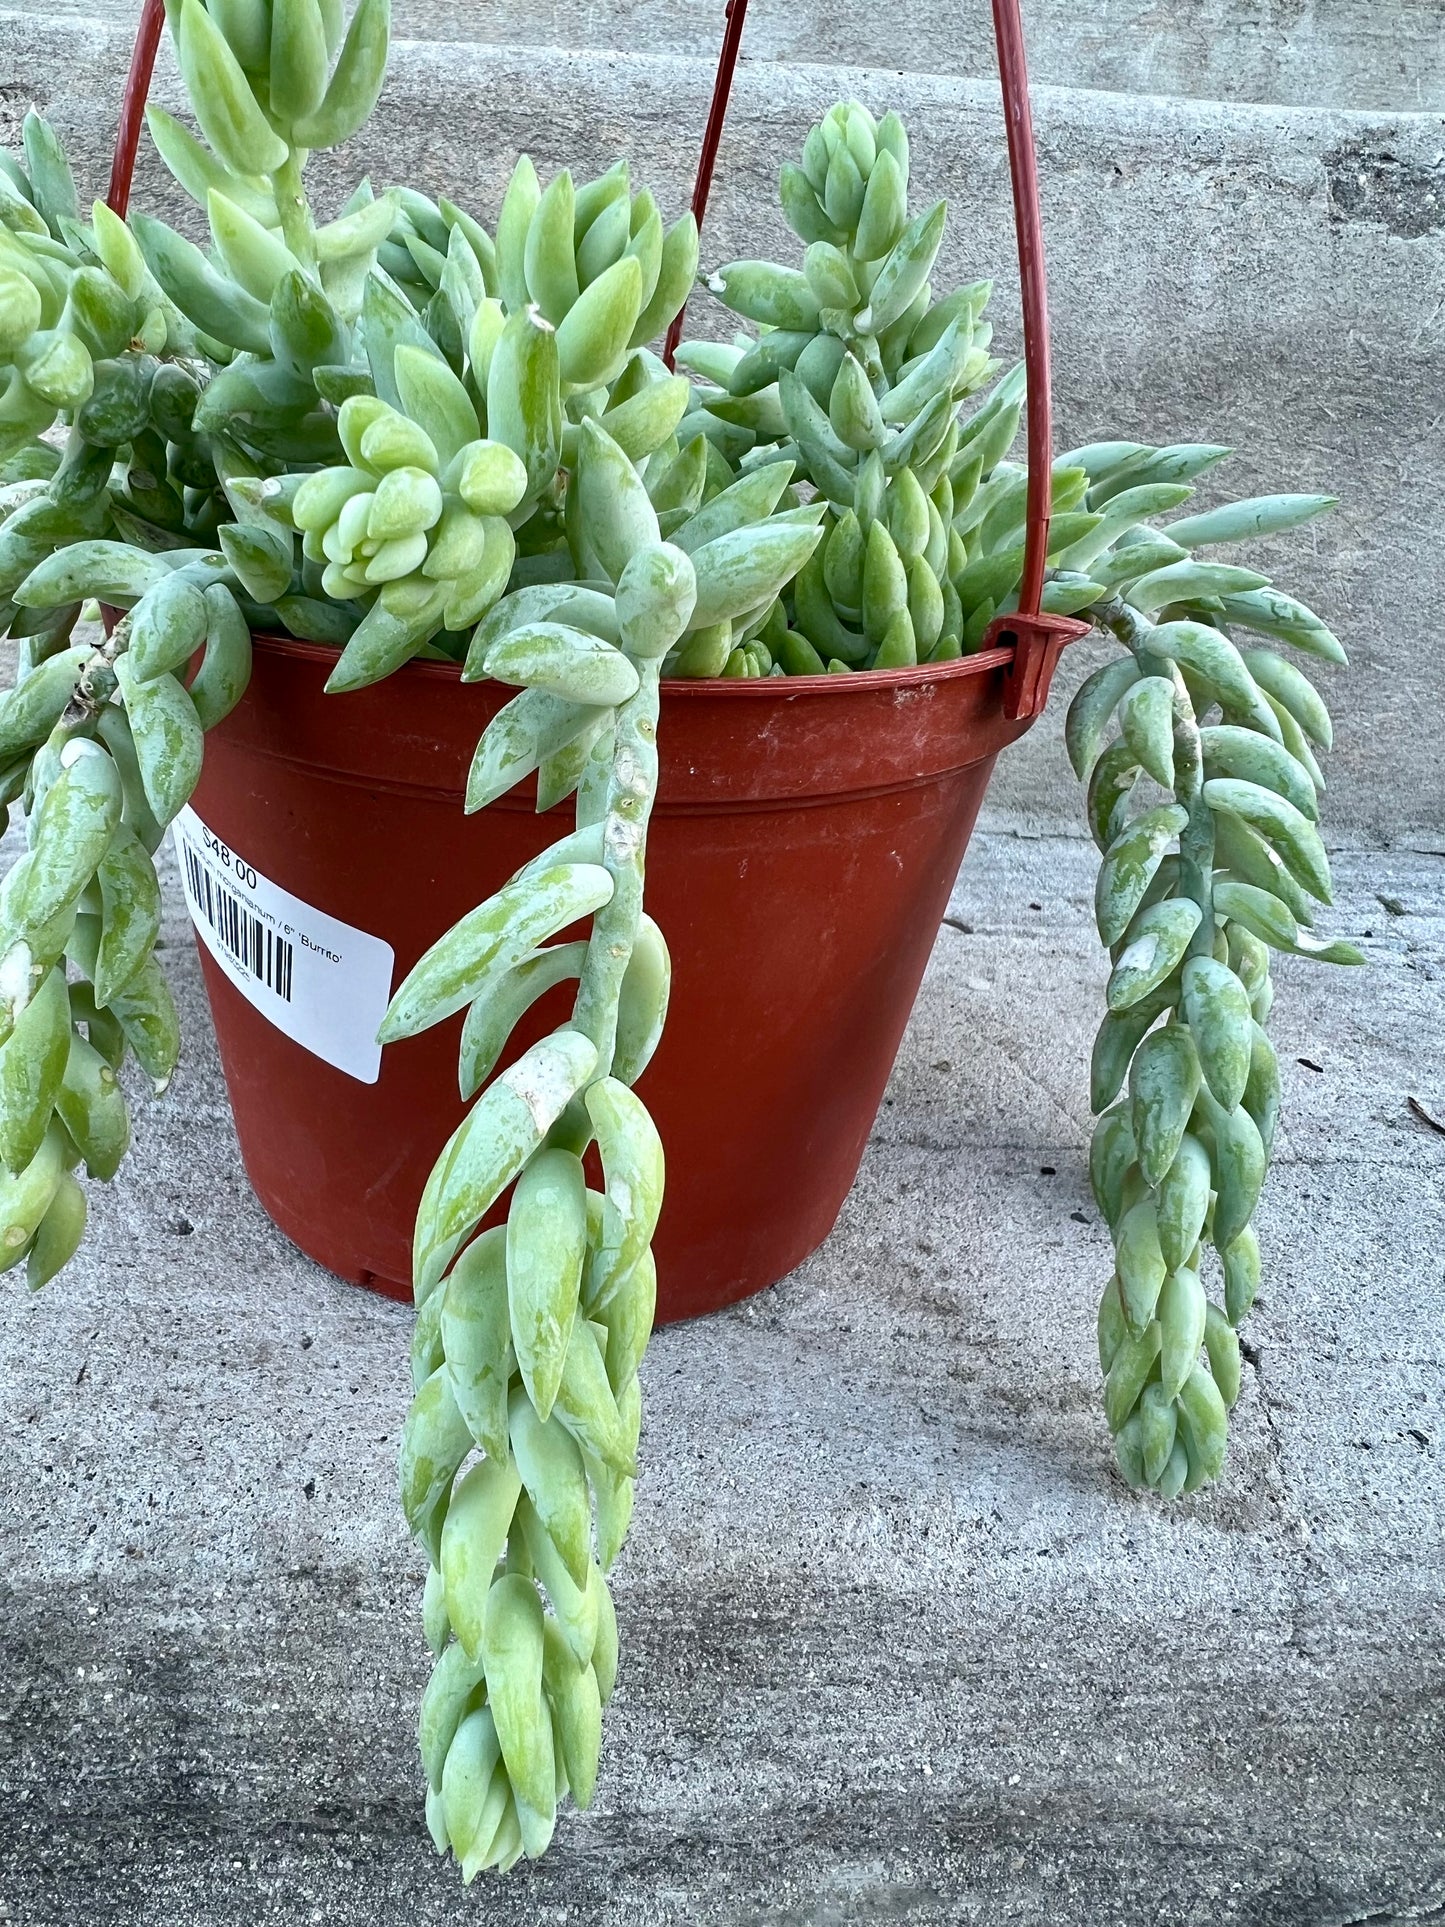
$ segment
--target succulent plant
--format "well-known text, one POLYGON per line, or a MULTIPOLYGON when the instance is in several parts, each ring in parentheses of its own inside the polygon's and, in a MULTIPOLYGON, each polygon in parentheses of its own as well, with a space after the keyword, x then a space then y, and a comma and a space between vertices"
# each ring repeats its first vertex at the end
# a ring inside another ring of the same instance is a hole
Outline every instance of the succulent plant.
MULTIPOLYGON (((1329 866, 1317 826, 1331 719, 1301 668, 1247 635, 1338 664, 1346 653, 1322 620, 1255 570, 1200 555, 1292 530, 1333 506, 1326 495, 1252 497, 1176 519, 1227 448, 1113 441, 1067 451, 1054 462, 1044 610, 1086 616, 1127 651, 1086 680, 1069 713, 1067 742, 1102 858, 1095 911, 1112 967, 1093 1064, 1092 1186, 1116 1246, 1098 1323, 1106 1415, 1127 1480, 1174 1496, 1218 1476, 1241 1371, 1237 1330, 1258 1291, 1261 1257, 1252 1224, 1280 1106, 1280 1074, 1264 1027, 1272 1000, 1268 951, 1347 965, 1364 961, 1352 944, 1313 937, 1314 904, 1330 900, 1329 866), (1213 1302, 1201 1275, 1206 1247, 1215 1250, 1221 1281, 1213 1302)), ((994 617, 1018 609, 1028 473, 1006 459, 1019 427, 1024 371, 1008 371, 967 421, 958 421, 959 397, 993 374, 981 283, 934 301, 927 276, 944 234, 942 204, 907 217, 907 143, 893 115, 876 123, 858 103, 839 103, 807 137, 801 166, 781 170, 782 208, 806 246, 801 269, 757 261, 734 263, 707 277, 707 287, 760 330, 728 344, 690 343, 678 355, 707 385, 700 402, 727 454, 758 474, 780 461, 829 503, 823 541, 742 655, 758 654, 758 674, 895 667, 977 651, 994 617)))

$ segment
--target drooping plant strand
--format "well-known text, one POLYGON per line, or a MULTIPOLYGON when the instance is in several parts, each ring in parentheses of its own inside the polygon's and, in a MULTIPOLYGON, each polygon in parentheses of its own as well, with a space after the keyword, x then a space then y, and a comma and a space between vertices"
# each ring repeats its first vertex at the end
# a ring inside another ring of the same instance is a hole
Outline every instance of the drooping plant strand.
MULTIPOLYGON (((1336 962, 1360 961, 1351 945, 1315 943, 1300 927, 1330 884, 1315 822, 1322 781, 1311 743, 1328 746, 1329 715, 1302 673, 1270 650, 1236 648, 1231 632, 1248 630, 1336 662, 1345 654, 1324 623, 1253 570, 1201 559, 1195 551, 1290 529, 1331 505, 1324 496, 1259 497, 1154 527, 1189 501, 1196 482, 1228 453, 1210 444, 1159 448, 1116 440, 1073 450, 1055 462, 1046 610, 1087 614, 1130 651, 1086 682, 1070 718, 1070 746, 1103 856, 1097 916, 1115 966, 1093 1066, 1095 1190, 1116 1238, 1117 1269, 1100 1313, 1107 1414, 1127 1477, 1173 1493, 1217 1475, 1240 1374, 1236 1327, 1259 1285, 1259 1254, 1252 1221, 1279 1104, 1278 1070, 1263 1026, 1272 996, 1267 945, 1336 962), (1223 1307, 1209 1304, 1199 1273, 1203 1245, 1214 1244, 1224 1271, 1223 1307), (1131 818, 1130 801, 1147 775, 1164 797, 1131 818)), ((993 373, 982 283, 935 301, 928 277, 944 232, 942 204, 907 218, 907 136, 853 102, 836 105, 779 180, 785 216, 806 245, 801 268, 737 261, 708 278, 712 292, 762 330, 755 344, 684 343, 678 358, 705 382, 699 406, 732 457, 760 468, 783 457, 830 502, 822 545, 766 621, 730 639, 733 673, 845 672, 947 658, 979 648, 992 618, 1018 607, 1027 472, 1008 461, 1024 393, 1017 369, 961 424, 958 402, 993 373)))
POLYGON ((437 1163, 419 1209, 416 1244, 417 1387, 403 1446, 403 1497, 411 1525, 430 1553, 427 1628, 438 1657, 419 1723, 433 1837, 472 1874, 545 1849, 563 1791, 588 1804, 596 1781, 603 1706, 616 1673, 616 1627, 605 1579, 629 1522, 641 1410, 636 1373, 651 1325, 657 1285, 649 1244, 662 1199, 662 1145, 632 1087, 662 1036, 670 971, 661 935, 642 910, 647 825, 657 787, 659 668, 689 633, 729 608, 771 603, 816 523, 787 524, 781 545, 766 521, 735 527, 694 549, 659 541, 659 519, 636 467, 602 429, 584 420, 568 512, 574 552, 613 592, 579 582, 524 587, 503 600, 476 632, 467 673, 498 676, 523 690, 484 732, 470 776, 468 806, 480 807, 536 769, 542 808, 577 784, 576 827, 440 940, 398 991, 382 1037, 395 1040, 468 1006, 460 1053, 464 1094, 489 1076, 517 1019, 543 991, 574 973, 580 978, 572 1018, 491 1082, 437 1163), (593 922, 586 946, 547 941, 588 913, 593 922), (582 1158, 595 1141, 605 1189, 588 1191, 582 1158), (506 1226, 474 1234, 510 1185, 506 1226))

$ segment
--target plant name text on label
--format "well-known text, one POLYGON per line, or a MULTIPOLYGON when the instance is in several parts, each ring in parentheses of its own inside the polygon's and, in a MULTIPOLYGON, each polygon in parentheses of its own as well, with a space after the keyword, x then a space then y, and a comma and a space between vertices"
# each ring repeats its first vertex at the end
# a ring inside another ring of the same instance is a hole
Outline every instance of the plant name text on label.
POLYGON ((174 819, 174 837, 188 909, 201 941, 241 994, 277 1028, 314 1055, 364 1083, 377 1082, 382 1050, 375 1037, 391 996, 394 950, 384 941, 309 904, 266 877, 229 846, 188 806, 174 819))

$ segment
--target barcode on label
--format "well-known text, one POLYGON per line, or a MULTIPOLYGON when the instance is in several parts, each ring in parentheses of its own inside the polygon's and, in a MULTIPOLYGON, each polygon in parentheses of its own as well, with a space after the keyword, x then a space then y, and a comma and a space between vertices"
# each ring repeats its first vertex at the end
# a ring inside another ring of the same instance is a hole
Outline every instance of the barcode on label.
POLYGON ((294 970, 294 946, 248 909, 235 894, 214 878, 187 841, 180 841, 191 898, 231 957, 241 968, 289 1004, 292 997, 294 970))
MULTIPOLYGON (((318 1058, 362 1083, 375 1084, 381 1074, 381 1049, 376 1036, 389 1002, 396 957, 389 943, 299 897, 268 876, 186 806, 177 816, 172 830, 188 907, 199 940, 211 960, 240 995, 278 1030, 318 1058)), ((284 844, 271 853, 280 862, 288 861, 284 844)))

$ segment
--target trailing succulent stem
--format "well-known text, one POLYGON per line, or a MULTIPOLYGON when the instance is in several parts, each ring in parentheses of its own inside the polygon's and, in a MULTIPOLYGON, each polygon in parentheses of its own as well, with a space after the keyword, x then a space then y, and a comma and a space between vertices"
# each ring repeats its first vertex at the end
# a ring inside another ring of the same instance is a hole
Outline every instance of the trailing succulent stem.
POLYGON ((572 488, 580 508, 575 530, 602 571, 597 585, 528 585, 504 598, 477 629, 467 673, 493 674, 522 688, 481 736, 470 777, 469 806, 480 807, 536 770, 541 807, 576 790, 575 827, 438 942, 398 990, 382 1034, 390 1042, 468 1007, 461 1043, 461 1090, 469 1096, 486 1080, 523 1012, 559 980, 579 978, 571 1022, 530 1049, 486 1089, 436 1164, 418 1215, 415 1262, 417 1386, 403 1445, 403 1495, 411 1525, 432 1557, 427 1630, 439 1659, 423 1706, 421 1732, 433 1834, 472 1873, 545 1847, 563 1791, 588 1805, 597 1775, 601 1709, 616 1677, 617 1633, 605 1579, 629 1521, 641 1411, 636 1372, 651 1326, 657 1283, 649 1244, 662 1201, 662 1146, 632 1087, 661 1037, 671 971, 664 940, 642 909, 647 824, 656 790, 660 666, 705 613, 772 601, 812 523, 798 524, 778 553, 748 526, 687 552, 688 522, 667 543, 638 471, 600 427, 584 420, 572 488), (510 1184, 507 1226, 473 1234, 510 1184), (585 915, 593 919, 587 944, 548 942, 585 915), (582 1159, 595 1142, 605 1188, 588 1190, 582 1159))
MULTIPOLYGON (((1324 496, 1275 496, 1236 502, 1170 522, 1226 448, 1109 442, 1067 452, 1054 463, 1046 610, 1085 614, 1128 651, 1086 681, 1069 715, 1069 747, 1102 853, 1097 920, 1113 966, 1093 1070, 1093 1186, 1116 1243, 1116 1268, 1099 1315, 1106 1412, 1126 1477, 1174 1495, 1218 1475, 1240 1372, 1236 1330, 1259 1286, 1259 1251, 1252 1223, 1279 1108, 1279 1072, 1264 1027, 1272 997, 1268 949, 1337 963, 1362 961, 1351 945, 1311 937, 1312 903, 1329 900, 1329 868, 1316 823, 1330 718, 1302 671, 1270 648, 1235 646, 1238 632, 1342 664, 1345 651, 1317 616, 1248 568, 1198 559, 1196 551, 1282 532, 1331 506, 1324 496), (1222 1304, 1210 1304, 1200 1275, 1204 1245, 1215 1248, 1223 1271, 1222 1304), (1131 799, 1152 782, 1164 798, 1131 816, 1131 799)), ((756 339, 686 345, 678 357, 706 381, 704 433, 753 473, 782 460, 828 504, 821 544, 756 636, 734 639, 735 673, 837 672, 942 660, 978 649, 994 616, 1016 609, 1023 557, 1027 471, 1007 461, 1024 401, 1021 369, 1006 375, 968 421, 958 420, 958 401, 993 375, 982 283, 935 301, 928 277, 943 236, 943 204, 907 218, 908 146, 898 121, 840 102, 808 136, 801 163, 781 173, 783 210, 806 246, 801 268, 739 261, 709 277, 708 288, 760 330, 756 339)))
MULTIPOLYGON (((1067 744, 1078 775, 1090 781, 1090 820, 1102 853, 1095 916, 1113 965, 1093 1060, 1092 1105, 1101 1115, 1089 1159, 1095 1197, 1115 1240, 1115 1269, 1099 1308, 1099 1345, 1107 1416, 1125 1478, 1173 1497, 1217 1477, 1225 1455, 1228 1413, 1240 1391, 1239 1327, 1259 1289, 1261 1256, 1253 1223, 1280 1110, 1280 1072, 1265 1027, 1273 997, 1268 949, 1345 964, 1364 961, 1351 945, 1312 938, 1313 902, 1330 902, 1329 865, 1316 823, 1322 782, 1311 745, 1329 746, 1328 713, 1302 672, 1269 651, 1237 649, 1225 625, 1264 627, 1325 660, 1343 661, 1340 645, 1314 617, 1238 569, 1188 562, 1145 573, 1093 613, 1129 652, 1088 677, 1070 709, 1067 744), (1201 1275, 1205 1246, 1215 1250, 1223 1291, 1211 1301, 1201 1275), (1147 778, 1167 799, 1130 814, 1135 789, 1147 778)), ((1274 498, 1172 525, 1171 536, 1196 543, 1289 526, 1320 505, 1307 498, 1274 498)))
MULTIPOLYGON (((658 660, 684 628, 697 588, 684 553, 657 541, 636 549, 623 569, 612 604, 632 691, 615 705, 599 702, 589 679, 569 699, 593 713, 579 775, 575 828, 431 949, 398 991, 383 1035, 408 1035, 470 1001, 460 1064, 464 1092, 486 1075, 528 999, 572 973, 580 978, 571 1022, 540 1041, 488 1087, 439 1159, 423 1199, 416 1230, 415 1399, 403 1433, 403 1503, 431 1559, 426 1621, 437 1662, 420 1714, 429 1821, 439 1849, 454 1851, 466 1876, 545 1848, 563 1792, 589 1805, 600 1761, 601 1711, 617 1675, 617 1629, 606 1578, 629 1522, 642 1410, 636 1372, 652 1323, 657 1281, 649 1243, 662 1201, 663 1151, 645 1109, 630 1089, 661 1038, 671 969, 661 935, 642 913, 642 868, 657 771, 658 660), (589 941, 546 948, 561 927, 592 914, 589 941), (507 1226, 473 1234, 510 1184, 507 1226), (589 1190, 582 1156, 596 1142, 605 1189, 589 1190)), ((533 647, 553 641, 553 675, 525 686, 548 695, 566 658, 565 624, 531 624, 533 647)))
MULTIPOLYGON (((0 619, 19 647, 16 685, 0 699, 0 801, 23 803, 29 847, 0 886, 0 1261, 44 1285, 79 1247, 87 1206, 76 1172, 113 1177, 130 1137, 119 1074, 128 1055, 161 1087, 180 1048, 174 1006, 153 954, 161 907, 153 854, 199 779, 204 739, 245 693, 255 634, 286 633, 334 648, 333 693, 372 685, 422 656, 517 689, 481 735, 467 782, 470 811, 533 779, 539 813, 574 799, 572 826, 436 942, 396 991, 381 1036, 389 1044, 462 1014, 458 1078, 470 1111, 435 1164, 416 1216, 414 1396, 402 1448, 402 1503, 430 1563, 422 1613, 436 1662, 419 1718, 430 1830, 468 1877, 545 1849, 564 1793, 590 1802, 619 1647, 607 1576, 629 1524, 642 1413, 637 1371, 653 1320, 663 1150, 634 1085, 661 1039, 671 970, 664 938, 643 907, 647 827, 657 788, 660 679, 881 671, 968 656, 1018 600, 1027 472, 1011 460, 1025 392, 991 357, 986 282, 934 297, 945 204, 909 214, 907 133, 852 102, 831 108, 779 182, 803 263, 732 262, 706 283, 753 331, 682 348, 676 376, 651 351, 695 280, 699 237, 690 216, 669 226, 623 162, 585 182, 516 162, 492 234, 455 203, 362 182, 328 219, 306 194, 307 154, 348 140, 375 104, 386 60, 387 1, 178 0, 168 17, 200 134, 152 108, 154 144, 208 220, 207 251, 158 221, 94 206, 87 225, 54 133, 30 116, 21 160, 0 154, 0 619), (517 1056, 511 1034, 539 998, 575 983, 571 1018, 517 1056), (110 609, 109 636, 76 640, 83 609, 110 609)), ((1067 734, 1101 852, 1097 920, 1113 964, 1094 1064, 1093 1180, 1117 1250, 1099 1321, 1107 1415, 1127 1477, 1175 1494, 1217 1474, 1240 1371, 1236 1329, 1259 1285, 1254 1216, 1278 1108, 1268 949, 1346 962, 1358 953, 1307 933, 1330 878, 1316 823, 1330 718, 1300 669, 1245 634, 1342 662, 1324 623, 1249 569, 1199 560, 1197 550, 1290 528, 1329 505, 1321 496, 1261 497, 1172 520, 1225 449, 1103 442, 1055 463, 1047 609, 1087 613, 1124 648, 1079 691, 1067 734), (1206 1297, 1204 1247, 1222 1264, 1222 1302, 1206 1297)))

